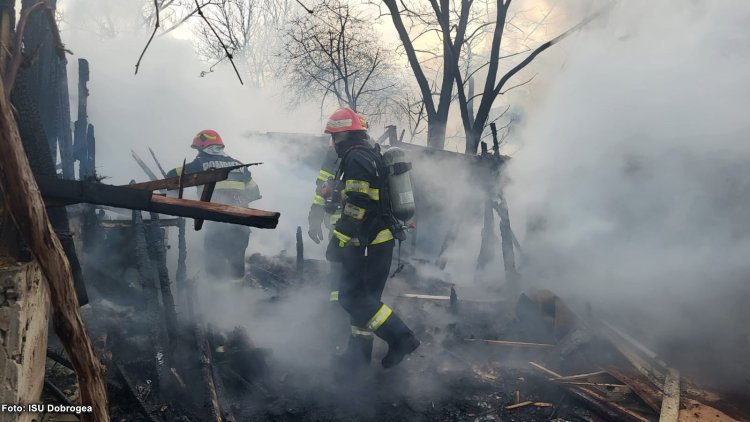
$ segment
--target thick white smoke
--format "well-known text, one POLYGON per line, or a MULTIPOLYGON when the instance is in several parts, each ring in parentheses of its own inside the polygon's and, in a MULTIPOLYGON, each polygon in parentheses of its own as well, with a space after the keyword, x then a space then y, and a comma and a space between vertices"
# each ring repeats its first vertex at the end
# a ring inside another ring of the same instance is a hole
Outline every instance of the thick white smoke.
POLYGON ((748 314, 741 298, 748 298, 750 203, 750 146, 748 142, 750 98, 750 34, 750 5, 744 2, 678 1, 653 2, 629 1, 619 3, 607 17, 567 41, 565 67, 546 78, 548 89, 539 107, 529 111, 520 135, 525 145, 515 156, 508 172, 512 182, 509 193, 515 223, 526 220, 525 246, 532 263, 524 275, 529 282, 544 285, 567 297, 590 301, 595 309, 615 311, 657 346, 682 343, 709 360, 727 348, 736 352, 738 337, 747 345, 747 334, 736 330, 748 314))

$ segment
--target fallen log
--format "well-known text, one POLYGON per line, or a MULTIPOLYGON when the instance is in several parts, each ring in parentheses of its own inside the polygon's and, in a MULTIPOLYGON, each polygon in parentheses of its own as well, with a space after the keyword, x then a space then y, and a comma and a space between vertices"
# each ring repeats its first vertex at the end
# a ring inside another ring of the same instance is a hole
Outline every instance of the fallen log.
POLYGON ((50 299, 54 313, 53 326, 75 368, 79 384, 82 404, 92 406, 93 412, 82 415, 82 420, 89 421, 105 422, 109 419, 103 367, 95 354, 78 309, 78 304, 71 269, 60 242, 52 227, 36 182, 23 149, 17 125, 6 95, 4 84, 0 83, 0 186, 14 222, 37 260, 50 289, 50 299))

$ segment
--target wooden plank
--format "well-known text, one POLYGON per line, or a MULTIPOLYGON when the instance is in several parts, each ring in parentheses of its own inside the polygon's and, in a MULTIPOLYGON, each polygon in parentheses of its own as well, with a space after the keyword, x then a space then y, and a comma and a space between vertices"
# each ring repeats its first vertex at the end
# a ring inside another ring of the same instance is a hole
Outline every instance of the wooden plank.
POLYGON ((477 339, 463 339, 466 341, 474 342, 476 341, 494 345, 514 347, 529 348, 547 349, 555 347, 555 344, 533 343, 523 342, 509 341, 499 340, 477 339))
POLYGON ((628 370, 612 367, 606 367, 605 370, 615 378, 629 386, 635 394, 643 400, 650 408, 656 412, 660 412, 661 402, 661 391, 644 376, 634 369, 628 370))
POLYGON ((530 401, 527 401, 523 402, 511 405, 505 407, 505 410, 511 410, 528 406, 533 404, 535 402, 530 401))
POLYGON ((277 226, 280 213, 259 210, 251 208, 243 208, 222 204, 159 196, 154 196, 148 209, 158 213, 191 218, 201 218, 207 220, 236 224, 261 228, 274 228, 277 226))
POLYGON ((733 418, 719 410, 691 399, 686 399, 683 403, 684 410, 680 408, 678 422, 703 422, 707 421, 716 422, 739 422, 739 419, 733 418))
POLYGON ((660 422, 678 422, 679 415, 680 393, 680 376, 677 370, 670 368, 666 375, 664 386, 664 394, 661 405, 660 422))
POLYGON ((53 326, 75 368, 80 388, 81 404, 92 406, 93 411, 82 415, 82 420, 89 421, 105 422, 109 421, 107 398, 104 379, 104 369, 94 351, 80 314, 71 269, 60 242, 51 225, 36 181, 33 175, 22 145, 16 121, 6 95, 4 85, 0 82, 0 187, 4 194, 13 219, 21 234, 37 260, 50 290, 50 298, 54 312, 53 326))
MULTIPOLYGON (((609 400, 590 387, 559 384, 559 385, 578 398, 587 403, 595 410, 599 412, 603 415, 615 421, 627 421, 650 422, 649 419, 635 412, 609 400)), ((542 365, 529 361, 529 365, 548 376, 560 379, 561 375, 542 366, 542 365)))
MULTIPOLYGON (((132 220, 118 219, 111 219, 109 220, 102 220, 98 222, 99 227, 104 228, 124 228, 132 226, 132 220)), ((160 226, 165 227, 175 227, 179 226, 179 218, 173 218, 171 219, 160 219, 159 222, 160 226)))
MULTIPOLYGON (((227 179, 229 172, 236 169, 251 166, 259 165, 263 163, 252 163, 217 169, 213 169, 200 172, 184 174, 183 187, 190 187, 208 184, 209 183, 223 181, 227 179)), ((139 189, 152 191, 165 190, 178 190, 180 186, 180 177, 174 177, 146 182, 130 184, 125 186, 135 189, 139 189)))
POLYGON ((39 188, 44 198, 61 203, 85 202, 98 205, 103 205, 136 210, 149 211, 176 216, 236 224, 261 228, 274 228, 278 225, 279 213, 239 207, 229 205, 160 196, 146 190, 133 189, 132 187, 115 186, 98 183, 65 180, 49 177, 39 177, 39 188))
POLYGON ((450 296, 427 295, 419 294, 404 294, 399 296, 400 297, 417 299, 436 300, 443 300, 450 301, 450 296))
POLYGON ((596 372, 567 376, 565 376, 558 378, 553 379, 556 381, 571 381, 585 379, 600 375, 607 374, 607 372, 605 371, 597 371, 596 372))

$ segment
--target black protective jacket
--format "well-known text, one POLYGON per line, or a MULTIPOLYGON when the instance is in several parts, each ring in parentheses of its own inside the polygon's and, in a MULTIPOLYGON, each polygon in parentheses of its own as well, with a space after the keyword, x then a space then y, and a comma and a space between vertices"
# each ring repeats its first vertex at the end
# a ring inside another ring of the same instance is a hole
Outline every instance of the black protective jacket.
POLYGON ((381 157, 365 140, 353 142, 343 153, 343 157, 340 168, 341 179, 342 215, 335 226, 334 235, 339 241, 339 246, 354 246, 361 245, 363 241, 368 245, 380 244, 392 240, 391 222, 388 216, 387 195, 387 180, 382 172, 384 168, 381 157))

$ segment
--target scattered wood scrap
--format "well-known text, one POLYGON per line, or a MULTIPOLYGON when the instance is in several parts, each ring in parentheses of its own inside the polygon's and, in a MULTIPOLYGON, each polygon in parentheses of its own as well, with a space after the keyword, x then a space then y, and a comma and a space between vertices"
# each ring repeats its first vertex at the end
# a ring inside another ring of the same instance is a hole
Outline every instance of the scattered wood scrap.
POLYGON ((556 347, 552 344, 539 343, 521 342, 500 340, 478 339, 470 339, 468 338, 463 341, 476 342, 480 342, 493 345, 514 347, 527 348, 548 349, 556 347))
POLYGON ((505 407, 505 410, 511 410, 520 408, 528 406, 534 404, 534 402, 530 401, 525 401, 523 402, 511 405, 505 407))

